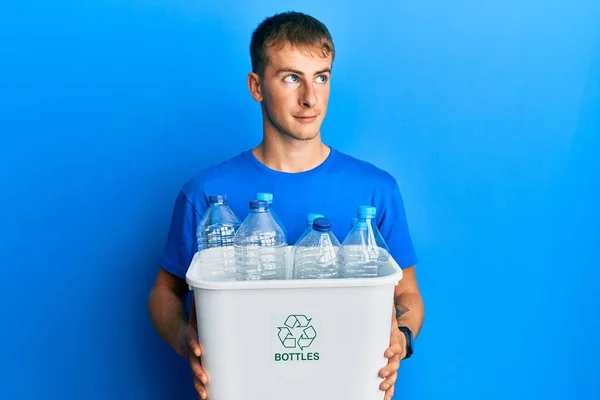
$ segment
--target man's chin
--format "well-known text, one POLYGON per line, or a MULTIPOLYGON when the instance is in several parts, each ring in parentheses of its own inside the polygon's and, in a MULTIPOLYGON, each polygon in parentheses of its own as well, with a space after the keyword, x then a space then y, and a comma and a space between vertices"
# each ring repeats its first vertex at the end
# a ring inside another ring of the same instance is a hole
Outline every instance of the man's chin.
POLYGON ((315 139, 319 137, 319 132, 289 132, 285 135, 293 139, 300 141, 310 141, 315 139))

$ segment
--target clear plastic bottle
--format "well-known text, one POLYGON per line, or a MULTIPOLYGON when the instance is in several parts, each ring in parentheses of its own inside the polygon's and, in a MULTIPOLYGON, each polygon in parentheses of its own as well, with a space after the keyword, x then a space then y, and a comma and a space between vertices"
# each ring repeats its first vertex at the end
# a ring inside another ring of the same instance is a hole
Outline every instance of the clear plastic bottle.
POLYGON ((319 218, 323 218, 324 216, 323 214, 313 213, 308 213, 307 216, 307 223, 306 228, 302 234, 300 236, 296 242, 296 245, 313 230, 313 223, 315 219, 319 218))
POLYGON ((389 261, 389 250, 383 238, 379 232, 374 221, 376 214, 376 208, 371 206, 359 206, 357 213, 357 221, 347 236, 342 243, 345 254, 345 278, 367 278, 379 276, 381 270, 389 261))
POLYGON ((209 198, 209 206, 196 230, 197 250, 202 252, 202 256, 207 261, 203 264, 207 266, 203 272, 206 279, 216 281, 230 281, 235 280, 235 264, 234 241, 235 233, 242 223, 228 205, 226 195, 211 195, 209 198))
POLYGON ((269 209, 269 204, 265 201, 254 200, 250 202, 250 212, 239 228, 235 236, 234 242, 236 261, 236 272, 237 280, 257 280, 286 279, 287 265, 287 244, 285 235, 281 227, 274 219, 269 209))
POLYGON ((285 227, 277 215, 274 209, 273 204, 273 199, 274 197, 272 193, 268 193, 262 192, 257 194, 255 199, 261 201, 265 201, 269 204, 269 208, 272 215, 275 220, 281 228, 285 234, 287 232, 286 231, 285 227))
POLYGON ((294 248, 293 279, 334 279, 343 277, 344 273, 343 269, 344 263, 344 251, 340 243, 332 232, 332 224, 330 220, 326 218, 316 218, 313 222, 313 228, 294 248))

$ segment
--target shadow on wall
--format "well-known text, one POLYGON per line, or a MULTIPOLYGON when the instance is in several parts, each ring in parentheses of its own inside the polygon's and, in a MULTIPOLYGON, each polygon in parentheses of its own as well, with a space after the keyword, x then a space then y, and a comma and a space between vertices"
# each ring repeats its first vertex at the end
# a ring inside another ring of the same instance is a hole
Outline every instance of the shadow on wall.
MULTIPOLYGON (((151 161, 153 166, 139 165, 140 171, 135 173, 144 175, 144 183, 128 186, 128 200, 118 216, 111 216, 109 231, 118 232, 103 250, 111 255, 107 261, 120 276, 103 275, 87 294, 97 309, 104 310, 110 309, 106 302, 112 302, 112 312, 99 315, 98 322, 107 332, 109 338, 106 347, 117 343, 124 357, 137 361, 131 364, 140 366, 138 370, 126 370, 122 376, 113 376, 114 384, 113 390, 106 388, 108 397, 130 386, 133 394, 140 387, 146 387, 146 393, 157 399, 178 398, 195 398, 191 375, 187 363, 176 354, 158 335, 153 328, 147 312, 147 299, 157 273, 164 243, 167 235, 174 201, 181 186, 201 170, 235 155, 258 143, 261 136, 258 106, 248 107, 250 100, 243 92, 225 93, 221 91, 218 99, 229 99, 229 104, 206 97, 195 105, 192 98, 187 112, 176 117, 176 122, 161 132, 137 133, 140 143, 150 138, 161 137, 164 145, 164 159, 151 161), (106 299, 107 292, 115 294, 114 298, 106 299)), ((216 84, 210 84, 205 88, 207 92, 216 92, 221 88, 216 84)), ((140 163, 148 162, 146 155, 137 155, 140 163)), ((133 159, 129 168, 139 168, 133 159)), ((106 364, 110 369, 110 357, 106 356, 106 364)), ((244 84, 242 75, 240 85, 244 84)))
MULTIPOLYGON (((223 103, 210 98, 198 107, 198 111, 189 116, 189 121, 177 131, 172 133, 174 138, 182 136, 188 141, 182 145, 190 149, 182 151, 184 161, 178 160, 185 167, 175 180, 169 177, 161 181, 157 181, 152 193, 147 194, 161 198, 161 207, 155 210, 160 219, 154 218, 158 228, 149 233, 140 232, 143 242, 151 243, 152 256, 143 251, 138 254, 140 267, 139 274, 142 278, 143 285, 134 285, 139 277, 133 277, 130 287, 135 287, 136 293, 133 298, 145 300, 133 303, 135 308, 139 307, 146 316, 146 298, 157 273, 159 260, 168 231, 173 203, 180 187, 190 178, 205 168, 223 161, 258 143, 262 135, 259 117, 259 106, 248 107, 248 103, 252 100, 248 93, 219 93, 219 99, 230 99, 232 103, 223 103), (247 94, 246 99, 239 94, 247 94)), ((156 393, 156 399, 175 398, 196 398, 189 365, 155 334, 150 321, 147 317, 144 324, 137 324, 136 331, 128 342, 137 344, 135 357, 148 366, 147 375, 147 382, 156 388, 156 392, 149 389, 148 393, 156 393), (150 340, 142 341, 135 339, 139 336, 151 336, 150 340)), ((219 86, 205 88, 208 92, 221 90, 219 86)), ((190 292, 187 303, 189 311, 191 296, 190 292)), ((240 85, 244 84, 242 79, 240 85)))

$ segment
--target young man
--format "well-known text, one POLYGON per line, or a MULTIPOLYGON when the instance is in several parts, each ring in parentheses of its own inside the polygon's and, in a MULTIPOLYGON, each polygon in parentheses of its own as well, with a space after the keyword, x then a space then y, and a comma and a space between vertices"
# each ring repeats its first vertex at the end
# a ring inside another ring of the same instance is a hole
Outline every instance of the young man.
POLYGON ((196 250, 195 231, 207 207, 209 194, 226 194, 233 211, 242 219, 248 214, 248 202, 259 192, 274 193, 274 208, 286 229, 288 243, 292 245, 303 231, 307 212, 321 212, 332 220, 335 234, 341 241, 349 231, 349 225, 358 205, 374 205, 377 209, 376 222, 393 256, 403 269, 403 278, 395 290, 395 304, 391 305, 392 319, 390 346, 384 353, 389 363, 379 371, 386 400, 392 397, 400 361, 410 355, 412 338, 418 335, 423 319, 424 309, 415 274, 416 257, 408 229, 402 200, 396 181, 392 176, 368 163, 360 161, 329 147, 322 142, 320 128, 326 113, 330 91, 330 79, 335 50, 329 31, 321 22, 305 14, 290 12, 276 15, 263 21, 253 33, 251 44, 252 72, 248 75, 247 84, 251 95, 261 106, 263 121, 263 140, 258 146, 220 164, 207 169, 185 184, 176 199, 171 226, 157 278, 149 299, 149 311, 155 328, 162 338, 190 363, 198 396, 205 400, 208 396, 205 386, 209 378, 200 363, 201 347, 198 343, 195 310, 187 317, 184 302, 188 289, 184 276, 196 250))

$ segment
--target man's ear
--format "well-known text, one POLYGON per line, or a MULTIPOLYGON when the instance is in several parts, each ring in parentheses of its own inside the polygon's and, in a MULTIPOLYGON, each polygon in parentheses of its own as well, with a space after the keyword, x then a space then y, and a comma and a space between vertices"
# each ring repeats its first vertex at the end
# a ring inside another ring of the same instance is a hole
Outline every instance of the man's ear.
POLYGON ((247 79, 247 84, 251 95, 256 102, 262 102, 263 98, 261 88, 261 80, 259 75, 254 72, 249 72, 247 79))

